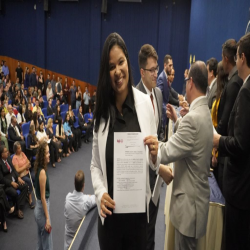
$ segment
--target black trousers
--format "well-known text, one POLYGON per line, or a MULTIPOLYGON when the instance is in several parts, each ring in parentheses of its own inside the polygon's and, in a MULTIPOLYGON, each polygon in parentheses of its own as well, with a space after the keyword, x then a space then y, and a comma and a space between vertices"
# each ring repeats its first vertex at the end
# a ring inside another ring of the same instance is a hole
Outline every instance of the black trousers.
POLYGON ((84 114, 88 113, 89 111, 89 105, 85 105, 84 103, 84 114))
POLYGON ((3 189, 3 188, 0 187, 0 222, 3 223, 6 221, 6 216, 5 218, 6 211, 7 213, 10 209, 10 206, 7 200, 6 195, 3 189))
POLYGON ((98 218, 98 235, 100 247, 101 250, 145 250, 147 241, 146 242, 147 232, 147 213, 127 214, 115 214, 113 213, 110 217, 108 214, 103 226, 99 215, 98 218))
POLYGON ((160 197, 159 199, 156 207, 151 198, 149 205, 149 222, 147 226, 147 245, 146 249, 149 250, 154 250, 155 248, 155 229, 156 221, 159 207, 160 197))
POLYGON ((82 126, 80 127, 81 131, 86 131, 85 135, 85 139, 88 140, 89 138, 92 127, 91 124, 87 124, 87 126, 82 126))
POLYGON ((237 208, 226 202, 225 211, 225 249, 228 250, 250 250, 250 210, 242 210, 237 208))
POLYGON ((74 134, 75 140, 75 145, 74 147, 77 151, 81 146, 81 130, 77 128, 72 127, 71 130, 72 128, 72 133, 74 134))
POLYGON ((71 105, 72 109, 76 109, 76 100, 71 100, 71 105))
POLYGON ((10 196, 13 202, 16 206, 17 210, 22 209, 25 203, 25 199, 27 195, 28 191, 28 186, 26 183, 23 185, 19 185, 18 190, 20 190, 20 195, 17 194, 17 190, 12 187, 13 186, 5 188, 5 191, 6 195, 10 196))
POLYGON ((62 150, 63 148, 63 153, 66 154, 68 153, 68 147, 69 147, 67 138, 63 139, 61 138, 59 138, 57 139, 63 143, 62 150))

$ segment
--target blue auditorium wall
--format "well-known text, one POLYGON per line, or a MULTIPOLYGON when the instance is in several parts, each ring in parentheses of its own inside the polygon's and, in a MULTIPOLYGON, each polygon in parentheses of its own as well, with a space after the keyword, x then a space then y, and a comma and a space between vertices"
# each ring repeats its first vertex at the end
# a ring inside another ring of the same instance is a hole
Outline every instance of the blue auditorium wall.
POLYGON ((60 2, 57 0, 50 0, 50 16, 43 11, 43 1, 37 0, 25 0, 21 1, 15 0, 4 0, 4 14, 0 16, 1 31, 0 38, 0 54, 24 61, 28 63, 79 79, 88 82, 93 85, 97 84, 102 48, 104 42, 109 33, 114 32, 120 33, 124 39, 127 45, 133 69, 134 82, 137 84, 140 78, 138 63, 138 52, 141 46, 146 43, 152 44, 158 52, 159 58, 160 72, 163 68, 163 59, 166 54, 172 54, 174 61, 174 65, 176 72, 175 87, 178 91, 182 91, 183 77, 183 72, 188 64, 188 46, 191 0, 176 0, 174 5, 174 0, 142 0, 142 3, 122 3, 115 0, 108 0, 108 14, 101 14, 101 0, 79 0, 79 2, 60 2), (36 4, 36 10, 34 10, 34 4, 36 4))
POLYGON ((206 60, 212 57, 216 57, 219 62, 221 60, 222 44, 228 39, 233 38, 238 41, 245 33, 246 26, 250 18, 249 10, 250 6, 250 1, 248 0, 192 0, 191 10, 189 42, 189 54, 195 55, 196 60, 206 60))

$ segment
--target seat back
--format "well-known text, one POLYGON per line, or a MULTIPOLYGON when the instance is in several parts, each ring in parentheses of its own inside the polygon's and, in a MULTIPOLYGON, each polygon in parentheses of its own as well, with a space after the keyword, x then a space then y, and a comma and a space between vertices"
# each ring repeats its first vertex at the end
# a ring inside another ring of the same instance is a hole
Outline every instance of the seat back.
POLYGON ((46 118, 47 116, 47 108, 44 108, 43 107, 42 112, 46 118))

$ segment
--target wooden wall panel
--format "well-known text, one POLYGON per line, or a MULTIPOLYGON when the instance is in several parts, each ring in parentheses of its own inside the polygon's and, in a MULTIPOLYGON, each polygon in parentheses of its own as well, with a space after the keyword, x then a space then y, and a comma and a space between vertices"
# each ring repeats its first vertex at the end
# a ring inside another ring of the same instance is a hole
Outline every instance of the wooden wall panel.
MULTIPOLYGON (((25 71, 25 67, 29 67, 31 73, 33 65, 37 70, 37 74, 41 73, 40 72, 41 69, 42 71, 46 82, 47 77, 48 72, 52 78, 52 74, 56 75, 55 76, 56 81, 57 81, 57 77, 62 77, 62 84, 64 87, 64 81, 65 77, 67 77, 69 86, 71 86, 73 79, 75 80, 76 86, 80 85, 83 94, 85 92, 85 88, 87 85, 90 95, 92 96, 95 89, 96 91, 96 86, 94 86, 86 82, 82 81, 79 80, 72 77, 57 73, 50 70, 41 68, 36 66, 19 60, 23 71, 25 71)), ((17 64, 18 60, 5 56, 0 56, 0 60, 2 61, 3 60, 7 62, 7 66, 9 67, 10 75, 9 75, 12 82, 14 82, 16 81, 15 76, 15 71, 17 67, 17 64)))

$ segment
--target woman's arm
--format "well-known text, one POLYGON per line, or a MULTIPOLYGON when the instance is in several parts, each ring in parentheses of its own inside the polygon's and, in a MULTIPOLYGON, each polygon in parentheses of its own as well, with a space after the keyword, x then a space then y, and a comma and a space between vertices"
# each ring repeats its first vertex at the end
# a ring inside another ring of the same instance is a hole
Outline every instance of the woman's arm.
POLYGON ((15 155, 12 160, 12 163, 15 169, 18 173, 19 174, 24 171, 27 167, 25 163, 22 167, 19 163, 18 165, 18 161, 15 155))
POLYGON ((45 191, 46 181, 47 177, 46 176, 45 171, 46 170, 42 169, 39 176, 39 181, 41 197, 42 206, 43 208, 46 220, 45 228, 48 232, 50 230, 51 226, 50 222, 49 215, 46 202, 45 195, 45 191))

